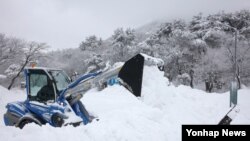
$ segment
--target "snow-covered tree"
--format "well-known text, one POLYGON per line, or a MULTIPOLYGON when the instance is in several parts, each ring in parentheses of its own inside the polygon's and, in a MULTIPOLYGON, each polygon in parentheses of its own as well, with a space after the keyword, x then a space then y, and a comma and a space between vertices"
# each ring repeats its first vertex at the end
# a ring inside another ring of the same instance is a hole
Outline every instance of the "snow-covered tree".
POLYGON ((175 80, 178 82, 175 82, 179 85, 180 84, 188 86, 190 86, 191 80, 191 78, 189 74, 187 73, 182 73, 184 74, 177 75, 177 79, 175 80))
POLYGON ((129 52, 130 51, 136 46, 135 41, 136 39, 135 32, 134 30, 129 28, 124 31, 123 28, 119 28, 115 30, 113 36, 112 34, 112 39, 113 57, 113 61, 115 62, 120 61, 124 61, 128 59, 130 55, 129 52))
POLYGON ((91 58, 86 60, 85 62, 87 65, 88 66, 86 74, 87 73, 95 72, 102 69, 105 68, 106 64, 103 60, 101 55, 95 54, 91 55, 94 57, 91 58))
POLYGON ((95 35, 91 35, 91 36, 86 37, 85 41, 82 41, 79 46, 80 49, 84 51, 85 50, 93 50, 100 47, 101 46, 103 41, 102 40, 101 38, 98 39, 95 35))
POLYGON ((5 75, 6 73, 7 77, 11 78, 16 75, 17 75, 17 74, 19 71, 21 67, 19 64, 12 64, 5 70, 5 75))
POLYGON ((13 61, 14 58, 18 58, 21 53, 22 53, 22 49, 24 45, 24 41, 20 40, 21 39, 6 37, 5 34, 1 34, 0 32, 0 65, 7 64, 9 63, 7 62, 13 61))
POLYGON ((39 58, 43 56, 41 53, 41 51, 42 51, 48 47, 47 44, 43 43, 29 42, 31 43, 26 43, 24 47, 22 49, 23 52, 22 53, 20 56, 19 60, 17 60, 17 64, 11 64, 9 68, 5 71, 8 73, 11 73, 11 70, 13 75, 11 81, 8 87, 8 89, 11 89, 15 81, 19 76, 20 74, 23 70, 31 61, 35 61, 39 58))
POLYGON ((224 32, 215 30, 210 30, 206 32, 206 33, 203 37, 203 39, 209 47, 214 48, 222 47, 221 46, 221 45, 223 41, 225 34, 224 32))
POLYGON ((0 34, 0 64, 4 63, 9 57, 8 48, 8 38, 7 40, 4 34, 0 34))

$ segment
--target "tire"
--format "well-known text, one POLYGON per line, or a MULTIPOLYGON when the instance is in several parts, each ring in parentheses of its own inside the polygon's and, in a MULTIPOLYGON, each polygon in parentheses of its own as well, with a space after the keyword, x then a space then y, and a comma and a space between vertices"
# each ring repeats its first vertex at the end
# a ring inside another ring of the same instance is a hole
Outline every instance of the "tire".
POLYGON ((20 129, 24 129, 22 128, 27 124, 34 122, 30 120, 26 120, 22 121, 18 126, 20 129))
POLYGON ((51 120, 53 124, 53 126, 58 127, 62 127, 63 123, 64 123, 64 119, 61 117, 59 113, 56 113, 52 115, 51 120))

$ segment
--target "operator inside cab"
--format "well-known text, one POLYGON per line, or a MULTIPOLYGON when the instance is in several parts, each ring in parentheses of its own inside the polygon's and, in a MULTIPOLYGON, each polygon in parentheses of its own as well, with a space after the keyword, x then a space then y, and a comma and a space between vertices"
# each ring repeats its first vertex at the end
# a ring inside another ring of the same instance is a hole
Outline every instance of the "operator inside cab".
POLYGON ((32 69, 30 70, 29 71, 29 84, 30 82, 29 89, 29 99, 32 101, 36 101, 44 103, 49 102, 49 101, 54 102, 56 97, 55 92, 55 90, 53 86, 52 80, 50 80, 50 79, 44 70, 40 69, 32 69))
POLYGON ((45 85, 38 91, 37 95, 37 99, 42 102, 46 102, 50 100, 51 100, 53 101, 55 97, 54 93, 54 89, 52 84, 51 81, 48 81, 47 85, 45 85))

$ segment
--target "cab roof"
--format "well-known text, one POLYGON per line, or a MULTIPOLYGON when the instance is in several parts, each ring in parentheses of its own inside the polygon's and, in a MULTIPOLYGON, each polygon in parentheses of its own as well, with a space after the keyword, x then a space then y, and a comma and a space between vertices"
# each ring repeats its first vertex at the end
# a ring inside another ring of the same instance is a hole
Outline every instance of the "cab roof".
POLYGON ((58 70, 58 71, 63 69, 54 68, 40 67, 25 67, 25 70, 42 70, 47 71, 54 70, 58 70))

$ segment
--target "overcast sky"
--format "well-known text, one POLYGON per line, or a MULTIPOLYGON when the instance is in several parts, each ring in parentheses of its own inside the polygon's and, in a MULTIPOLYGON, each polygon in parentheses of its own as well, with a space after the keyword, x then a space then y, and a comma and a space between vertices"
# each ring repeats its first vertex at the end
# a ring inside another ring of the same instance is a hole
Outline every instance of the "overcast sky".
POLYGON ((216 13, 223 10, 227 12, 237 11, 243 9, 250 9, 250 0, 0 0, 0 32, 9 36, 13 36, 30 41, 46 42, 54 49, 78 47, 79 43, 87 36, 94 34, 104 39, 112 35, 113 32, 116 28, 121 27, 128 28, 126 27, 136 28, 155 20, 166 20, 182 18, 187 19, 191 19, 192 16, 200 12, 206 15, 216 13))

